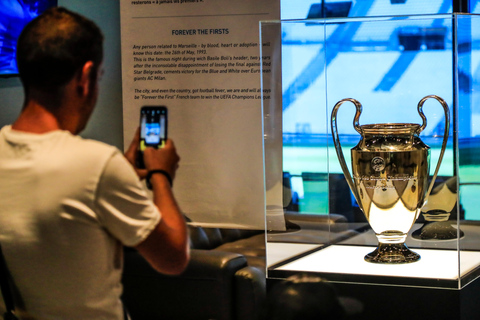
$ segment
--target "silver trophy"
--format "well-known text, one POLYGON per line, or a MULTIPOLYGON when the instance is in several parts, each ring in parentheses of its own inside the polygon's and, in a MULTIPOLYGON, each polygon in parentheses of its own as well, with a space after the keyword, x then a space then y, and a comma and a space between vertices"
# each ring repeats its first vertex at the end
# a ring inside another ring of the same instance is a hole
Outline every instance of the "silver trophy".
POLYGON ((361 102, 350 98, 339 101, 333 109, 331 119, 332 134, 338 158, 347 182, 358 204, 376 235, 379 243, 376 249, 364 257, 367 262, 395 264, 415 262, 420 259, 420 255, 410 250, 405 244, 406 237, 413 224, 418 217, 427 196, 431 191, 439 170, 447 144, 449 129, 449 107, 443 99, 435 95, 430 95, 423 98, 418 104, 418 112, 423 121, 423 125, 408 123, 388 123, 359 125, 359 120, 362 110, 361 102), (430 184, 428 184, 430 156, 430 148, 419 139, 419 134, 424 130, 427 124, 427 120, 423 112, 423 103, 430 98, 436 99, 443 107, 445 115, 445 122, 443 142, 437 165, 430 184), (351 149, 352 167, 352 176, 350 173, 344 158, 337 129, 337 112, 340 106, 347 101, 352 102, 356 108, 356 112, 353 124, 355 129, 361 136, 359 143, 351 149))

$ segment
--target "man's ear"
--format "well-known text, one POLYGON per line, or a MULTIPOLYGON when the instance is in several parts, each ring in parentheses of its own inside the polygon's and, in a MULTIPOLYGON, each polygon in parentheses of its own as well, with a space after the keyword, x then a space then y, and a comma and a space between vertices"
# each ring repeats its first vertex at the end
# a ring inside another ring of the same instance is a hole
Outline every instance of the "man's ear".
POLYGON ((87 61, 83 66, 80 73, 79 84, 79 89, 81 94, 85 96, 89 96, 88 95, 93 87, 91 83, 92 79, 91 74, 93 72, 95 72, 94 63, 91 61, 87 61))

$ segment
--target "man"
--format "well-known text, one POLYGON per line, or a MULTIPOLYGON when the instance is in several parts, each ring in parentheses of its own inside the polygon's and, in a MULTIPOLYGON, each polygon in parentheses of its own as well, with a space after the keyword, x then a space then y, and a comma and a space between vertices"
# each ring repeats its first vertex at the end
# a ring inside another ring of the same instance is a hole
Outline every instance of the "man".
POLYGON ((169 179, 174 178, 179 159, 172 141, 168 140, 165 147, 157 150, 150 148, 144 152, 145 171, 133 167, 139 140, 138 131, 125 157, 116 148, 94 141, 82 139, 76 135, 84 129, 96 103, 103 50, 103 36, 95 24, 81 16, 62 8, 53 8, 33 20, 22 33, 18 42, 17 57, 20 77, 25 91, 25 102, 21 113, 15 122, 0 131, 0 240, 10 272, 19 295, 22 318, 47 319, 124 319, 121 300, 122 245, 135 247, 158 272, 175 275, 181 273, 187 265, 189 257, 186 225, 172 193, 169 179), (138 177, 143 178, 153 169, 165 172, 151 175, 154 203, 148 199, 138 177))

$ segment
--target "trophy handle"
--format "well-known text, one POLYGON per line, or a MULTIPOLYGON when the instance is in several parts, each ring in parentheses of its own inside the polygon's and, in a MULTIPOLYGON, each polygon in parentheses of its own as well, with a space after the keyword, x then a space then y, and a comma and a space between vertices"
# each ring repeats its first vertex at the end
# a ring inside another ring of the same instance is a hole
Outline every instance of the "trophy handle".
POLYGON ((343 172, 345 176, 347 182, 358 204, 360 204, 360 198, 358 194, 354 185, 354 182, 348 168, 343 154, 337 128, 337 112, 341 105, 345 102, 351 102, 355 105, 356 109, 356 113, 354 118, 353 123, 355 129, 358 133, 363 134, 359 125, 359 120, 362 110, 362 106, 360 102, 352 98, 347 98, 341 100, 337 102, 332 111, 331 122, 331 126, 332 134, 336 152, 343 172))
POLYGON ((442 106, 444 110, 445 118, 444 136, 441 150, 435 171, 434 172, 432 179, 425 198, 429 196, 435 182, 445 151, 448 140, 450 121, 450 117, 449 108, 445 100, 438 96, 434 95, 429 95, 422 98, 418 104, 418 112, 423 121, 422 125, 417 132, 418 135, 425 129, 427 124, 427 120, 423 112, 423 105, 425 101, 431 98, 436 99, 442 106))

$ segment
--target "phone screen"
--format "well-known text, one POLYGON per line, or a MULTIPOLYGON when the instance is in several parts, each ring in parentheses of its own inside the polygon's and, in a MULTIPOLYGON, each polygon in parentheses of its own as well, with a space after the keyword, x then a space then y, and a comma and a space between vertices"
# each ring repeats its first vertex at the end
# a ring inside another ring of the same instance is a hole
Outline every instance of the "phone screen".
POLYGON ((140 125, 141 129, 140 136, 140 150, 144 151, 146 147, 151 147, 158 148, 163 147, 167 138, 167 108, 162 106, 149 106, 147 107, 142 107, 140 114, 140 125))
POLYGON ((164 146, 167 139, 167 108, 163 106, 143 106, 140 111, 140 144, 137 156, 136 157, 136 166, 139 168, 146 168, 143 159, 143 152, 147 147, 160 148, 164 146))

